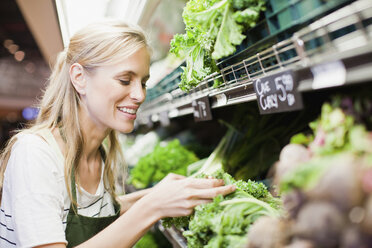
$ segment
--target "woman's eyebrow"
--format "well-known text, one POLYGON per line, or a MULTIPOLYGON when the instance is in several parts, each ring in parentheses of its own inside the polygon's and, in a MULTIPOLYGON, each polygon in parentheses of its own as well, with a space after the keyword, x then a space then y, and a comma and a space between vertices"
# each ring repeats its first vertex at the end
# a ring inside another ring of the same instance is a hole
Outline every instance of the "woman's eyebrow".
POLYGON ((117 72, 116 76, 121 76, 129 74, 131 75, 135 75, 137 74, 132 71, 122 71, 118 73, 117 72))
MULTIPOLYGON (((137 74, 133 71, 129 70, 127 71, 123 71, 118 73, 116 76, 120 76, 125 75, 127 74, 136 76, 137 74)), ((142 80, 148 81, 147 80, 149 79, 150 75, 147 75, 143 77, 142 80)))

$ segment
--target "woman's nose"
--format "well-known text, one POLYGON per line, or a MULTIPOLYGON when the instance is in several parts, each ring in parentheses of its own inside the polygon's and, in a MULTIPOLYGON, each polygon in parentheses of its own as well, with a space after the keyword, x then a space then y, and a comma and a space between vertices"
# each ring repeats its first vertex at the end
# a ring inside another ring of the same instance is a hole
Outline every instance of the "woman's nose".
POLYGON ((146 89, 143 87, 141 82, 136 83, 132 84, 130 95, 130 97, 134 100, 139 103, 141 103, 145 100, 146 94, 146 89))

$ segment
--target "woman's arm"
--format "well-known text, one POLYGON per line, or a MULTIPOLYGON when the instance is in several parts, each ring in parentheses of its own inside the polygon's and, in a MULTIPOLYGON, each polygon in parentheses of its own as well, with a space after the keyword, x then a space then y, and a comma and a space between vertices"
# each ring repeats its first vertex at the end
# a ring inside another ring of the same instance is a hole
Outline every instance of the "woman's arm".
MULTIPOLYGON (((166 178, 138 200, 123 214, 114 222, 92 238, 78 246, 78 248, 112 247, 116 247, 128 248, 133 246, 146 232, 155 222, 164 217, 173 217, 186 216, 191 214, 195 206, 210 202, 215 197, 220 194, 225 195, 234 191, 235 187, 231 185, 223 186, 223 181, 218 179, 205 179, 185 178, 175 175, 169 175, 166 178)), ((64 248, 65 244, 52 244, 40 247, 46 248, 64 248)))
POLYGON ((151 192, 152 188, 148 188, 148 189, 141 190, 131 193, 120 196, 119 196, 116 198, 117 202, 121 205, 121 209, 120 214, 121 215, 127 211, 132 205, 144 196, 150 192, 151 192))

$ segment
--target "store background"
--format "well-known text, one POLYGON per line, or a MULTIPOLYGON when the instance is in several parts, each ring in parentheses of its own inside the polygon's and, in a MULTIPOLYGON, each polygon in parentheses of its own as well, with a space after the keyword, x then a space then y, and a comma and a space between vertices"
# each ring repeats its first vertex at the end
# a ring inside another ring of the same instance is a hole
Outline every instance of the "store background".
POLYGON ((170 41, 175 33, 183 33, 184 25, 181 17, 183 8, 186 2, 185 0, 58 0, 1 0, 0 5, 0 119, 0 148, 4 145, 13 130, 20 128, 30 120, 34 118, 35 112, 34 107, 42 92, 57 54, 67 45, 69 37, 78 29, 89 23, 106 19, 118 19, 140 25, 147 33, 153 50, 151 76, 150 85, 155 83, 180 63, 166 58, 169 48, 170 41))
MULTIPOLYGON (((151 77, 148 83, 149 89, 178 67, 181 62, 168 54, 170 41, 175 33, 184 33, 182 12, 187 0, 29 0, 1 0, 0 8, 0 146, 4 145, 12 131, 23 126, 38 113, 33 107, 41 93, 50 72, 50 68, 58 52, 66 46, 69 38, 75 31, 88 23, 108 18, 112 18, 135 23, 143 27, 149 37, 153 52, 151 70, 151 77)), ((227 129, 225 123, 233 119, 240 110, 243 117, 247 117, 244 113, 250 112, 257 122, 263 121, 276 123, 281 119, 287 121, 288 126, 300 118, 300 124, 287 132, 294 133, 304 130, 309 131, 308 124, 320 115, 322 104, 334 95, 340 94, 348 96, 361 93, 372 95, 370 83, 372 79, 371 69, 371 57, 349 61, 345 85, 321 89, 312 89, 313 79, 308 67, 329 60, 355 56, 353 47, 364 47, 358 51, 361 55, 371 53, 371 15, 363 22, 367 32, 359 30, 354 31, 342 30, 334 35, 336 41, 328 48, 320 47, 315 56, 298 62, 293 68, 305 77, 301 79, 302 88, 303 108, 299 111, 266 115, 259 115, 255 92, 244 77, 236 78, 234 68, 229 65, 247 59, 243 56, 253 56, 257 61, 256 53, 283 40, 291 39, 294 31, 309 27, 309 23, 317 21, 318 16, 298 27, 283 17, 285 24, 269 39, 265 40, 260 36, 268 27, 259 25, 252 30, 252 35, 246 43, 252 46, 239 55, 226 60, 222 65, 225 79, 231 81, 231 85, 224 85, 221 91, 209 88, 205 90, 212 93, 210 99, 212 106, 213 121, 195 122, 192 113, 193 109, 191 105, 192 100, 203 94, 204 87, 195 89, 189 96, 175 89, 169 90, 164 87, 154 100, 144 104, 139 116, 135 132, 128 135, 121 135, 121 140, 128 164, 133 167, 138 161, 139 157, 151 152, 159 141, 167 142, 176 139, 180 140, 181 144, 197 153, 199 158, 208 157, 224 135, 227 129), (232 90, 239 84, 247 87, 236 91, 232 90), (331 56, 322 56, 328 52, 331 56), (285 29, 290 26, 290 30, 285 29)), ((178 229, 165 231, 161 225, 157 225, 173 242, 174 247, 185 247, 184 240, 178 229)), ((326 3, 321 0, 302 0, 290 2, 303 3, 326 3)), ((266 176, 271 176, 264 169, 257 179, 264 181, 266 176)), ((268 148, 266 153, 259 154, 266 159, 274 152, 268 148)), ((340 21, 339 26, 347 25, 351 18, 344 18, 344 22, 340 21)), ((329 84, 338 75, 329 73, 329 84)), ((281 141, 280 148, 289 142, 287 137, 281 141)), ((266 20, 278 18, 272 12, 266 20)), ((339 0, 340 6, 353 1, 339 0)), ((274 55, 271 54, 270 61, 265 65, 270 67, 274 55)), ((281 129, 285 129, 286 124, 281 123, 281 129)), ((258 154, 253 149, 252 158, 258 154)), ((264 136, 264 133, 258 133, 256 137, 264 136)), ((329 3, 338 3, 334 0, 328 0, 329 3)), ((337 29, 337 24, 330 28, 337 29)), ((275 65, 274 70, 280 71, 275 65)), ((275 46, 281 49, 286 47, 275 46)), ((261 130, 260 125, 257 132, 261 130)))

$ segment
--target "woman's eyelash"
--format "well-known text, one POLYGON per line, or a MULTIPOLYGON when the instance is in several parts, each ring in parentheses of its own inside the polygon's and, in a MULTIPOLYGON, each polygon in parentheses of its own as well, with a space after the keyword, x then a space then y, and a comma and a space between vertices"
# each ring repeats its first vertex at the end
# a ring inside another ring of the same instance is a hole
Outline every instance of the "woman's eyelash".
POLYGON ((130 84, 130 80, 119 80, 121 84, 125 85, 129 85, 130 84))
MULTIPOLYGON (((119 82, 123 85, 130 85, 131 81, 129 80, 123 80, 119 79, 119 82)), ((141 83, 143 88, 146 88, 147 87, 146 82, 142 83, 141 83)))

